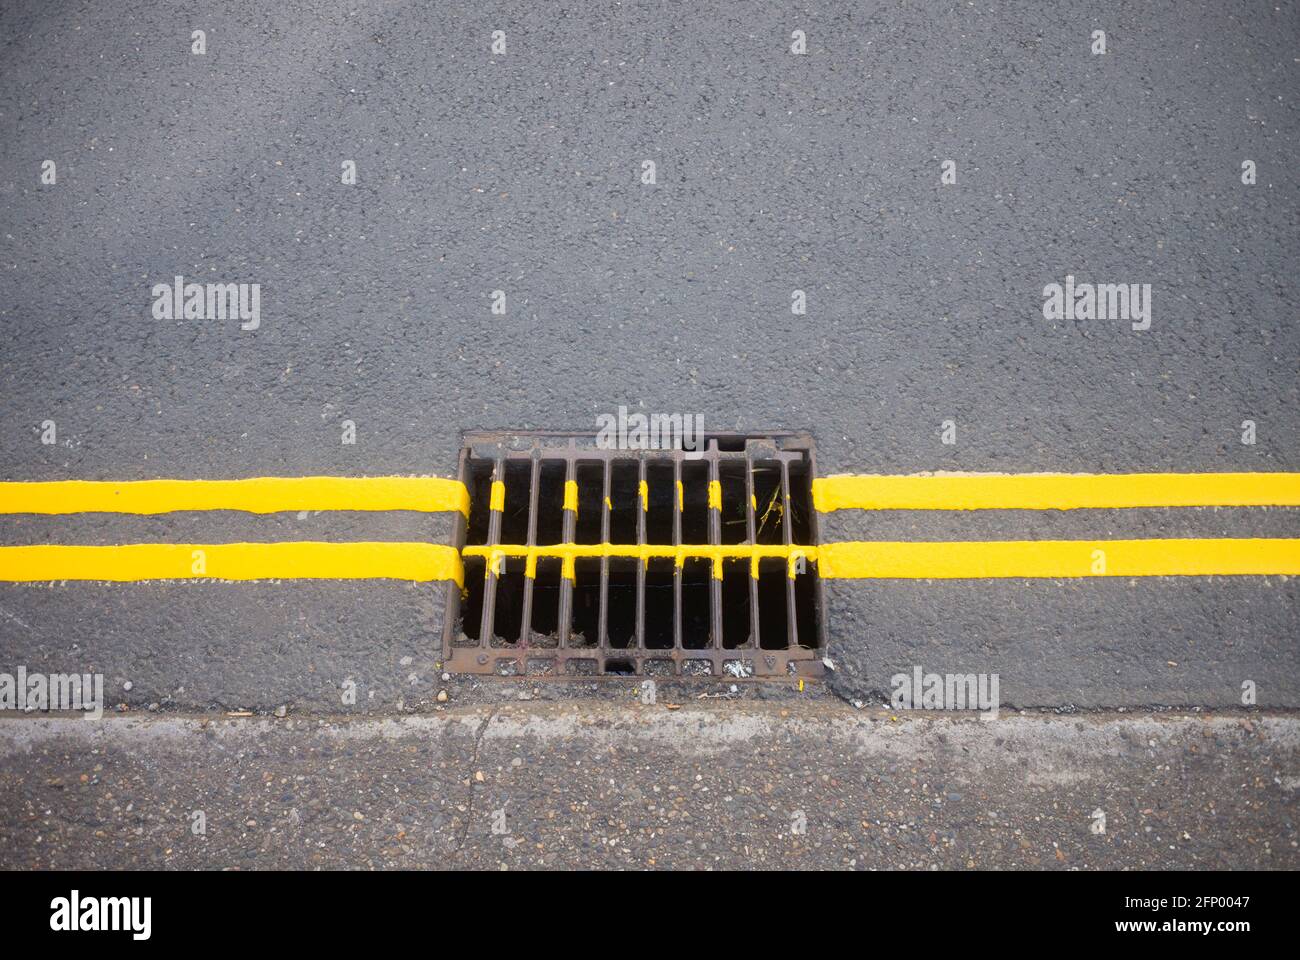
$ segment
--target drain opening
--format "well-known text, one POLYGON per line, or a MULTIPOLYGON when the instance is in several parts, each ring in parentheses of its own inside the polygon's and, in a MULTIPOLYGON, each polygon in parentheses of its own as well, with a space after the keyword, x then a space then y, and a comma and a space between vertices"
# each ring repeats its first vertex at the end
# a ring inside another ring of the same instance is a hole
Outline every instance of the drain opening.
POLYGON ((468 521, 458 525, 457 542, 465 563, 465 587, 450 589, 444 647, 447 670, 535 676, 610 675, 764 677, 819 674, 824 632, 821 585, 816 574, 817 521, 810 494, 815 462, 810 438, 793 434, 710 437, 702 454, 688 456, 679 451, 610 451, 596 447, 591 436, 471 434, 461 455, 461 476, 472 497, 468 521))
MULTIPOLYGON (((746 506, 750 498, 746 463, 738 461, 721 461, 719 465, 719 478, 722 507, 721 514, 721 544, 739 544, 747 542, 749 537, 746 506)), ((811 543, 811 539, 802 542, 811 543)))
POLYGON ((607 592, 607 641, 610 648, 617 650, 634 646, 637 629, 637 576, 636 567, 639 561, 633 560, 616 560, 610 559, 607 592))
POLYGON ((644 628, 645 646, 649 649, 674 649, 675 577, 673 560, 651 559, 648 564, 645 575, 645 599, 644 628))
MULTIPOLYGON (((488 503, 490 485, 492 477, 492 464, 488 462, 471 463, 462 477, 471 497, 471 503, 488 503)), ((487 543, 489 514, 487 510, 471 511, 465 539, 466 545, 480 545, 487 543)))
POLYGON ((723 607, 723 645, 725 649, 737 649, 748 644, 752 635, 751 612, 751 577, 748 561, 727 561, 724 566, 721 599, 723 607))
POLYGON ((782 495, 781 470, 778 464, 756 464, 752 472, 754 488, 757 544, 779 544, 784 542, 785 514, 786 507, 782 495))
POLYGON ((533 581, 531 623, 532 635, 529 642, 534 646, 553 647, 558 646, 559 610, 561 574, 561 561, 556 558, 542 558, 537 561, 536 575, 533 581))
POLYGON ((519 642, 522 624, 524 586, 525 584, 523 562, 509 561, 507 570, 500 576, 495 599, 494 632, 494 646, 519 642))
POLYGON ((573 604, 570 643, 572 647, 596 647, 599 643, 599 626, 601 583, 601 561, 583 558, 576 561, 573 589, 573 604))
POLYGON ((596 544, 602 542, 602 522, 605 512, 603 508, 604 492, 603 486, 604 472, 604 465, 600 463, 580 462, 577 466, 577 502, 584 507, 577 511, 575 541, 581 544, 596 544))
POLYGON ((638 543, 638 519, 641 512, 638 492, 639 470, 637 461, 620 460, 611 463, 610 512, 610 543, 638 543))
POLYGON ((687 559, 682 570, 681 605, 682 645, 684 649, 708 649, 711 645, 711 635, 712 621, 710 604, 712 564, 709 560, 687 559))
POLYGON ((470 641, 478 641, 481 637, 480 633, 484 595, 486 561, 482 558, 466 557, 464 563, 465 599, 461 607, 461 616, 458 623, 459 632, 470 641))
POLYGON ((677 517, 673 504, 676 498, 674 468, 672 464, 660 462, 648 465, 646 472, 647 483, 646 532, 646 542, 653 544, 673 544, 677 517))
MULTIPOLYGON (((536 519, 535 542, 540 545, 560 544, 563 539, 563 515, 562 506, 566 473, 564 462, 548 461, 540 463, 536 519)), ((485 504, 477 499, 471 499, 471 521, 476 509, 482 510, 485 504)))
POLYGON ((708 521, 708 493, 709 465, 704 462, 687 462, 681 463, 681 481, 680 496, 681 526, 680 543, 701 544, 709 542, 708 521))
POLYGON ((507 463, 505 473, 504 505, 500 538, 501 543, 527 543, 532 479, 530 463, 521 461, 507 463))
POLYGON ((787 598, 786 583, 788 579, 784 562, 761 561, 758 583, 759 611, 759 630, 762 649, 781 649, 787 645, 787 598))

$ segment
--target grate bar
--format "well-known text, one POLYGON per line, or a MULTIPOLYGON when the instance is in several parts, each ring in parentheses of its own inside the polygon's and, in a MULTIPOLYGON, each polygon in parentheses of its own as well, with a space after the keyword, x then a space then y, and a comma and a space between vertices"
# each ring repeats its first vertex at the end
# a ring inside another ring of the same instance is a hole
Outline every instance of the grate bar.
MULTIPOLYGON (((576 560, 571 557, 566 557, 562 562, 560 586, 558 634, 559 647, 568 648, 570 644, 576 560)), ((565 461, 565 478, 563 490, 561 511, 562 519, 562 543, 574 543, 576 527, 576 510, 568 509, 570 484, 576 484, 576 460, 570 455, 565 461)))
MULTIPOLYGON (((611 650, 611 645, 608 630, 608 603, 610 559, 606 556, 601 558, 599 603, 598 638, 598 646, 604 650, 611 650)), ((601 513, 601 525, 600 542, 610 543, 612 461, 606 459, 603 464, 601 502, 599 506, 601 513)))
MULTIPOLYGON (((684 649, 683 610, 683 580, 685 572, 683 563, 674 562, 673 573, 674 614, 673 619, 673 658, 676 666, 680 668, 680 652, 684 649)), ((682 465, 680 456, 673 456, 673 487, 671 498, 673 504, 672 521, 672 542, 674 547, 678 547, 682 544, 681 531, 684 507, 682 465)))
MULTIPOLYGON (((493 636, 497 587, 507 559, 489 552, 485 564, 485 580, 482 615, 480 629, 480 641, 490 646, 493 636)), ((503 512, 497 505, 498 497, 497 491, 504 488, 504 460, 498 457, 494 463, 491 475, 487 543, 489 547, 499 545, 503 512)))
MULTIPOLYGON (((637 501, 634 507, 637 518, 637 546, 644 546, 647 541, 646 523, 648 506, 647 483, 647 464, 643 455, 638 460, 638 483, 636 495, 637 501)), ((636 563, 637 588, 636 639, 638 652, 643 656, 646 650, 645 621, 645 599, 647 561, 636 563)))
MULTIPOLYGON (((706 456, 708 463, 708 486, 706 492, 709 543, 714 546, 721 546, 721 520, 722 516, 720 467, 716 440, 711 440, 706 447, 706 456)), ((710 637, 709 648, 715 652, 714 657, 716 663, 723 646, 722 582, 724 561, 721 557, 715 557, 711 565, 709 585, 710 597, 710 637)))

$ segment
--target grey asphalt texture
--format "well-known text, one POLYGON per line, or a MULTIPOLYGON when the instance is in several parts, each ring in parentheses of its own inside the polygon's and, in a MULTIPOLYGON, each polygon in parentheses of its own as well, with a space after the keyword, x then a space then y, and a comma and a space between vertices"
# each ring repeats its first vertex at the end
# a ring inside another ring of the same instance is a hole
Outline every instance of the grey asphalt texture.
MULTIPOLYGON (((462 430, 587 429, 621 404, 651 412, 701 412, 708 430, 811 430, 821 472, 1008 471, 1252 471, 1300 469, 1296 78, 1300 17, 1296 3, 946 4, 629 3, 607 8, 549 3, 169 5, 18 1, 0 7, 0 457, 4 480, 454 473, 462 430), (1042 319, 1042 287, 1065 278, 1153 285, 1153 325, 1042 319), (262 285, 262 324, 152 319, 150 288, 175 277, 262 285), (794 288, 808 291, 808 316, 789 313, 794 288), (793 29, 808 32, 808 55, 789 54, 793 29), (38 442, 42 421, 58 423, 58 446, 38 442), (1107 31, 1107 55, 1089 54, 1092 30, 1107 31), (957 161, 958 184, 940 185, 942 160, 957 161), (57 162, 58 184, 39 184, 42 160, 57 162), (191 30, 206 30, 207 54, 190 54, 191 30), (488 310, 493 289, 508 294, 506 317, 488 310), (1243 419, 1258 423, 1255 446, 1238 442, 1243 419), (507 55, 488 52, 492 30, 506 31, 507 55), (1243 159, 1258 163, 1257 185, 1239 182, 1243 159), (340 184, 341 161, 357 162, 357 185, 340 184), (356 446, 339 444, 343 419, 358 425, 356 446), (642 160, 657 162, 658 183, 639 182, 642 160), (958 443, 939 442, 945 419, 957 421, 958 443)), ((830 583, 826 594, 835 693, 875 703, 900 669, 1000 673, 1004 704, 1056 708, 1237 707, 1243 680, 1255 682, 1261 708, 1300 708, 1297 583, 1284 578, 830 583)), ((357 714, 433 708, 443 589, 378 583, 177 584, 0 586, 0 660, 35 670, 105 672, 113 703, 170 710, 339 711, 339 685, 353 678, 363 691, 357 714)), ((1300 513, 1283 509, 825 516, 823 540, 1300 535, 1300 513)), ((446 538, 444 517, 341 515, 4 518, 3 543, 446 538)), ((490 701, 491 689, 474 682, 464 695, 490 701)))
POLYGON ((1032 718, 1004 715, 996 721, 859 713, 840 703, 794 712, 772 705, 686 705, 674 712, 665 703, 600 708, 534 704, 452 709, 441 715, 367 720, 170 718, 0 720, 0 868, 315 868, 960 869, 1296 869, 1300 864, 1296 800, 1300 723, 1294 717, 1032 718))
MULTIPOLYGON (((0 10, 1 454, 6 480, 455 473, 461 431, 484 428, 588 429, 616 406, 703 414, 707 429, 810 429, 822 472, 999 471, 1252 471, 1300 469, 1296 304, 1296 4, 1073 4, 1068 16, 1038 4, 730 5, 575 7, 551 4, 333 4, 309 2, 186 10, 162 4, 12 3, 0 10), (1084 280, 1153 284, 1153 328, 1137 333, 1121 321, 1044 321, 1040 289, 1070 273, 1084 280), (150 289, 174 276, 261 284, 263 323, 152 319, 150 289), (807 317, 789 313, 790 289, 810 295, 807 317), (42 159, 57 161, 57 185, 37 182, 42 159), (942 160, 957 160, 957 186, 940 186, 942 160), (507 55, 490 56, 491 30, 506 30, 507 55), (1257 421, 1257 445, 1239 444, 1242 419, 1257 421), (507 290, 507 316, 490 315, 493 289, 507 290), (810 36, 806 57, 788 52, 794 29, 810 36), (207 54, 190 54, 191 30, 207 30, 207 54), (39 444, 45 419, 59 426, 59 446, 39 444), (942 420, 957 420, 957 445, 940 444, 942 420), (339 183, 342 160, 357 161, 357 185, 339 183), (1089 53, 1093 29, 1105 29, 1109 53, 1089 53), (357 423, 357 445, 339 443, 342 419, 357 423), (641 160, 658 164, 658 184, 641 185, 641 160), (1258 183, 1240 183, 1242 159, 1256 160, 1258 183)), ((871 697, 907 666, 1001 674, 1005 700, 1020 705, 1233 705, 1249 678, 1266 706, 1300 707, 1294 580, 1162 580, 831 584, 827 616, 840 693, 871 697)), ((335 705, 302 676, 369 675, 390 706, 404 677, 385 668, 437 634, 442 596, 376 584, 91 587, 0 587, 0 640, 17 663, 133 678, 131 702, 194 709, 272 704, 335 705)), ((1085 515, 835 514, 824 519, 823 540, 1136 536, 1297 536, 1297 510, 1154 510, 1085 515)), ((5 543, 302 538, 445 540, 441 518, 351 515, 269 518, 176 515, 163 518, 5 519, 5 543)))

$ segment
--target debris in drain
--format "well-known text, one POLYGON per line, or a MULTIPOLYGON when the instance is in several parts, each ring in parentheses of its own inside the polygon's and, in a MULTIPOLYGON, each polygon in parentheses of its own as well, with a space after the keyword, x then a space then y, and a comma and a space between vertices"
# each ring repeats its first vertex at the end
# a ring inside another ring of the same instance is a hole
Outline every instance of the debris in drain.
POLYGON ((702 453, 597 448, 594 437, 526 433, 467 435, 459 473, 470 492, 471 512, 455 531, 465 566, 464 588, 449 586, 443 660, 450 672, 540 677, 629 676, 768 678, 816 676, 823 671, 824 634, 822 588, 816 572, 817 518, 812 504, 813 446, 808 436, 787 433, 708 436, 702 453))

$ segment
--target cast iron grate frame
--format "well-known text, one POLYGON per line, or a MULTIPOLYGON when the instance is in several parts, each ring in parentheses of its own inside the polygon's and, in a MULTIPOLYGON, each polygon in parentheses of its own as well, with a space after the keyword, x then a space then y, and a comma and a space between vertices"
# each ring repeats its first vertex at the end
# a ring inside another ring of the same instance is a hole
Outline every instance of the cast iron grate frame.
POLYGON ((466 433, 458 469, 472 499, 470 517, 457 520, 454 537, 465 564, 465 588, 448 584, 444 638, 444 668, 450 672, 510 676, 660 676, 763 679, 821 676, 826 639, 824 591, 816 570, 817 518, 811 495, 816 453, 810 434, 789 432, 708 435, 703 452, 694 456, 679 450, 609 450, 596 447, 594 434, 530 431, 466 433), (707 542, 682 541, 684 521, 689 533, 707 532, 707 542), (628 515, 629 478, 636 478, 634 517, 628 515), (611 528, 636 537, 611 543, 611 528))

